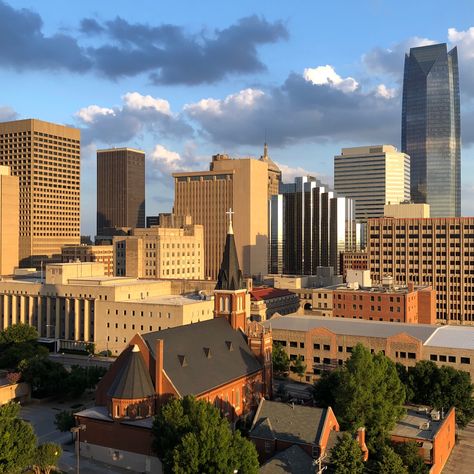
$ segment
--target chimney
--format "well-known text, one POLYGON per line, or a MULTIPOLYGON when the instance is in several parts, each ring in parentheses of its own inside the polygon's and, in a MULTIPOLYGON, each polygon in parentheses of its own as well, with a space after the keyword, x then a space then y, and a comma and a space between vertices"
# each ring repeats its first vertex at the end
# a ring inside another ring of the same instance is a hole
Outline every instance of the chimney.
POLYGON ((409 282, 407 286, 408 287, 408 291, 411 292, 413 292, 415 288, 415 286, 413 282, 409 282))
POLYGON ((155 349, 156 354, 155 367, 155 390, 158 395, 163 395, 163 355, 164 341, 161 339, 157 339, 155 349))
POLYGON ((368 449, 365 442, 365 427, 358 427, 356 435, 356 439, 362 451, 363 455, 363 460, 364 462, 368 460, 368 449))

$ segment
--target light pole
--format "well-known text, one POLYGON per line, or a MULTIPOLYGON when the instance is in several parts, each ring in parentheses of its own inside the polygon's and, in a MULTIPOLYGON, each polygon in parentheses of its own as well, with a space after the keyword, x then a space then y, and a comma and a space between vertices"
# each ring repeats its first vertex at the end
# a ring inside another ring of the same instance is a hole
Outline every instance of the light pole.
POLYGON ((71 432, 76 434, 76 474, 80 474, 80 431, 85 431, 86 429, 86 425, 82 424, 79 425, 74 427, 70 430, 71 432))

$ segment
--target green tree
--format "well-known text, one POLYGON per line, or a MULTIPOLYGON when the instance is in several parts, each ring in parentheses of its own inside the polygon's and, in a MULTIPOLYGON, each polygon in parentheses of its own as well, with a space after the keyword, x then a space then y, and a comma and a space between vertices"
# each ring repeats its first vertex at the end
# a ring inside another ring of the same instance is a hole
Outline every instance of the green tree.
POLYGON ((187 395, 182 399, 172 399, 166 404, 162 406, 154 421, 152 431, 154 437, 153 448, 162 461, 165 473, 232 472, 237 469, 239 473, 247 474, 257 473, 259 467, 257 454, 255 448, 251 442, 241 437, 239 432, 233 434, 227 421, 221 417, 219 410, 207 402, 187 395))
POLYGON ((27 360, 36 357, 46 357, 49 353, 47 348, 38 344, 34 341, 26 341, 28 342, 10 343, 0 345, 0 368, 5 368, 16 369, 23 360, 27 360))
POLYGON ((15 324, 11 326, 0 332, 0 344, 19 343, 24 342, 35 341, 39 338, 37 330, 33 327, 28 324, 19 323, 21 324, 15 324))
POLYGON ((19 414, 20 408, 18 404, 11 402, 0 407, 0 473, 4 473, 13 474, 21 472, 31 464, 36 447, 36 437, 32 426, 19 418, 19 414))
POLYGON ((56 468, 58 461, 62 454, 62 450, 60 446, 54 443, 44 443, 37 447, 33 457, 33 471, 37 474, 50 474, 51 471, 56 468))
POLYGON ((290 370, 298 375, 301 381, 302 377, 305 375, 307 366, 304 362, 302 357, 298 356, 293 362, 291 368, 290 366, 290 370))
POLYGON ((354 432, 360 426, 366 427, 369 450, 374 448, 387 438, 389 432, 404 413, 403 404, 405 400, 405 390, 398 376, 395 364, 382 354, 373 354, 359 343, 353 350, 351 357, 343 367, 324 377, 321 382, 315 384, 315 397, 321 406, 321 401, 330 402, 342 427, 354 432))
POLYGON ((68 381, 68 373, 62 364, 53 361, 44 357, 36 356, 31 359, 22 361, 19 366, 24 381, 30 383, 34 395, 40 398, 55 395, 61 395, 65 393, 68 381))
POLYGON ((408 442, 404 443, 393 443, 392 446, 394 450, 401 458, 409 473, 412 474, 427 474, 429 470, 419 453, 419 448, 415 442, 408 442))
POLYGON ((54 423, 57 429, 62 432, 70 432, 71 428, 75 426, 75 420, 73 412, 65 410, 59 412, 55 415, 55 419, 54 423))
POLYGON ((330 455, 331 472, 335 474, 360 474, 364 472, 364 464, 362 458, 362 452, 356 440, 353 439, 351 435, 347 433, 343 433, 336 444, 332 449, 330 455))
POLYGON ((378 474, 409 474, 409 472, 406 467, 405 467, 401 458, 390 446, 384 445, 380 451, 380 458, 375 465, 377 466, 376 470, 378 474))
POLYGON ((323 408, 331 406, 331 407, 335 407, 335 388, 341 385, 344 371, 340 369, 341 370, 328 371, 324 371, 315 383, 313 387, 313 396, 316 406, 323 408))
POLYGON ((273 370, 275 374, 283 374, 289 372, 290 362, 289 357, 287 353, 283 347, 280 343, 274 343, 273 346, 272 356, 273 370))

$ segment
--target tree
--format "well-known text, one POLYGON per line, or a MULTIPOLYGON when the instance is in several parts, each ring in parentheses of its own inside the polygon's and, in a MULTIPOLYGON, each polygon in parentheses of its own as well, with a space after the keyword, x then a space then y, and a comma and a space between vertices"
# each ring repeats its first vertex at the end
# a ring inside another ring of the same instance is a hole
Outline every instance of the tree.
POLYGON ((13 369, 17 368, 22 361, 31 359, 35 357, 48 357, 49 352, 47 348, 38 344, 34 341, 25 341, 27 342, 11 343, 0 345, 0 368, 6 368, 13 369))
POLYGON ((39 337, 36 328, 27 324, 19 323, 21 324, 15 324, 11 326, 0 332, 0 344, 19 343, 32 341, 36 341, 39 337))
POLYGON ((19 413, 20 409, 19 404, 11 402, 0 407, 0 473, 15 474, 13 473, 21 472, 30 465, 36 448, 36 437, 32 426, 19 418, 19 413))
POLYGON ((283 374, 289 372, 290 363, 289 356, 280 343, 274 343, 273 347, 272 356, 273 370, 275 374, 283 374))
POLYGON ((330 459, 331 469, 334 474, 358 474, 364 472, 363 454, 356 440, 353 439, 351 435, 344 432, 330 452, 330 459))
POLYGON ((313 387, 313 396, 316 406, 323 408, 335 406, 335 387, 339 387, 342 381, 343 370, 336 370, 334 371, 324 371, 319 379, 315 383, 313 387))
POLYGON ((324 377, 315 384, 315 397, 321 407, 321 402, 330 402, 343 429, 353 431, 362 426, 366 427, 369 450, 387 438, 389 432, 404 413, 403 404, 405 400, 405 390, 398 376, 395 364, 382 354, 373 354, 359 343, 353 350, 351 357, 343 367, 324 377))
POLYGON ((62 432, 70 432, 71 428, 75 426, 75 420, 73 412, 65 410, 59 412, 55 415, 55 419, 54 423, 57 429, 62 432))
POLYGON ((415 442, 407 442, 405 443, 393 443, 392 446, 394 450, 401 458, 409 473, 412 474, 427 474, 429 470, 423 460, 419 453, 419 448, 415 442))
POLYGON ((301 381, 302 377, 305 375, 307 366, 304 362, 302 357, 298 356, 293 362, 292 367, 291 365, 290 370, 298 375, 301 381))
POLYGON ((33 471, 37 474, 49 474, 57 465, 57 463, 62 454, 62 450, 60 446, 54 443, 45 443, 38 446, 35 451, 33 463, 33 471))
POLYGON ((408 474, 409 472, 404 465, 401 458, 390 446, 384 445, 380 451, 380 459, 376 462, 377 470, 378 474, 408 474))
POLYGON ((153 423, 152 433, 154 437, 153 448, 162 461, 165 473, 232 472, 237 469, 239 473, 246 474, 257 473, 259 467, 257 454, 254 445, 249 441, 241 437, 238 431, 233 435, 228 421, 222 418, 218 409, 206 401, 198 400, 191 396, 187 396, 182 399, 172 399, 166 404, 162 406, 153 423))

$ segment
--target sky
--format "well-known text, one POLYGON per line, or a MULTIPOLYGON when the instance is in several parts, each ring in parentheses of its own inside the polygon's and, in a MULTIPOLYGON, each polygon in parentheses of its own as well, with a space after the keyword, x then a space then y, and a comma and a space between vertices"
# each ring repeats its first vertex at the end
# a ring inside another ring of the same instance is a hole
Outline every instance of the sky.
POLYGON ((86 235, 95 235, 96 185, 96 149, 129 146, 146 151, 146 215, 170 212, 173 204, 172 172, 208 169, 212 154, 226 153, 232 156, 261 156, 265 139, 272 159, 281 166, 285 182, 299 175, 312 174, 331 184, 333 172, 333 157, 344 147, 392 143, 400 149, 401 93, 404 55, 411 47, 441 42, 458 48, 460 74, 462 145, 462 215, 474 215, 474 25, 472 0, 430 1, 335 0, 327 2, 313 0, 273 1, 113 0, 69 2, 62 0, 0 0, 0 120, 36 118, 81 128, 81 232, 86 235))

